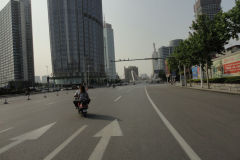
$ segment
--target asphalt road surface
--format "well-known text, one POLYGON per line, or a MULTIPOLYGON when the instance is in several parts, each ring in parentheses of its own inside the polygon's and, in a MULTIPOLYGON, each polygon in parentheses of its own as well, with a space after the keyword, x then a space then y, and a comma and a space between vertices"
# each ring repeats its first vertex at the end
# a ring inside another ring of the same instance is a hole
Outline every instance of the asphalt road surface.
POLYGON ((66 91, 60 92, 58 97, 56 93, 46 94, 47 98, 42 94, 32 96, 29 102, 25 96, 9 99, 9 104, 4 105, 1 100, 0 109, 0 160, 240 160, 240 96, 216 93, 173 87, 164 85, 147 86, 143 85, 106 88, 88 90, 92 100, 87 118, 83 118, 78 114, 73 105, 73 91, 66 91))

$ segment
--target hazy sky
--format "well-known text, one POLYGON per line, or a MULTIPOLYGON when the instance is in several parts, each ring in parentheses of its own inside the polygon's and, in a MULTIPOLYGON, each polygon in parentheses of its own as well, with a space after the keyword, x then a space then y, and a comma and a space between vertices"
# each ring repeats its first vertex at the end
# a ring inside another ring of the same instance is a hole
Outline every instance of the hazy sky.
MULTIPOLYGON (((152 43, 155 42, 158 48, 168 44, 170 40, 179 38, 183 39, 187 37, 191 23, 194 17, 193 7, 195 0, 103 0, 103 11, 107 21, 113 25, 115 36, 115 45, 116 59, 131 58, 142 58, 151 57, 153 49, 152 43)), ((46 66, 49 66, 49 73, 51 73, 51 63, 50 48, 48 22, 47 0, 32 0, 33 28, 35 63, 35 71, 36 75, 43 75, 47 74, 46 66)), ((152 61, 141 61, 139 62, 121 63, 117 64, 117 71, 122 78, 124 66, 135 65, 139 67, 139 72, 142 73, 152 74, 152 61)), ((228 10, 234 6, 234 0, 222 0, 222 6, 225 11, 228 10)), ((0 0, 0 10, 6 3, 10 0, 0 0)))

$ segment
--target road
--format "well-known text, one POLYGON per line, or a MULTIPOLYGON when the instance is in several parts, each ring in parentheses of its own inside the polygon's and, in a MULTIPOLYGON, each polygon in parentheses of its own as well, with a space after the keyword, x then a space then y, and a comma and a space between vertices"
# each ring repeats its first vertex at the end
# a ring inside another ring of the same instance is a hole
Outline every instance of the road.
POLYGON ((88 90, 92 99, 88 117, 84 118, 79 116, 72 103, 73 91, 64 92, 60 92, 58 97, 55 93, 48 94, 46 99, 42 94, 32 96, 30 101, 26 101, 26 97, 19 97, 15 99, 10 99, 7 105, 0 104, 0 160, 114 160, 240 160, 240 96, 224 94, 195 90, 173 87, 165 85, 144 85, 140 84, 135 86, 128 86, 113 88, 105 88, 88 90))

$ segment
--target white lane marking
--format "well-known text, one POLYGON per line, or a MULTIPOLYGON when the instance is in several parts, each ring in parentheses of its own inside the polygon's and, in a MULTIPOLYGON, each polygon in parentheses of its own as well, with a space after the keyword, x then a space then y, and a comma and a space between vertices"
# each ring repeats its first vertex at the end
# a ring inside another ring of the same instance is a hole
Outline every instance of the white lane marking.
POLYGON ((163 122, 170 132, 174 137, 185 152, 191 160, 201 160, 201 159, 194 151, 190 146, 178 132, 171 124, 161 112, 155 104, 149 95, 147 90, 145 86, 145 91, 148 98, 148 99, 159 116, 160 118, 163 122))
POLYGON ((123 136, 122 130, 121 129, 117 120, 114 120, 114 121, 105 127, 94 136, 95 138, 101 137, 100 141, 99 142, 90 156, 88 160, 102 160, 104 153, 110 141, 111 137, 118 137, 123 136))
POLYGON ((31 140, 37 140, 39 138, 46 132, 54 125, 55 125, 55 123, 51 123, 53 124, 50 124, 35 130, 24 134, 17 137, 11 139, 12 141, 16 141, 9 144, 2 148, 0 148, 0 154, 7 152, 8 150, 24 142, 24 141, 31 140))
POLYGON ((71 136, 60 145, 45 158, 43 159, 46 160, 51 160, 60 152, 70 143, 82 132, 86 129, 87 125, 85 125, 79 129, 71 136))
POLYGON ((9 127, 11 128, 8 128, 4 130, 0 131, 0 135, 1 134, 13 129, 13 127, 9 127))
POLYGON ((55 102, 51 102, 51 103, 46 104, 48 105, 52 105, 57 103, 55 102))
POLYGON ((120 96, 113 101, 115 102, 119 101, 122 97, 123 96, 120 96))

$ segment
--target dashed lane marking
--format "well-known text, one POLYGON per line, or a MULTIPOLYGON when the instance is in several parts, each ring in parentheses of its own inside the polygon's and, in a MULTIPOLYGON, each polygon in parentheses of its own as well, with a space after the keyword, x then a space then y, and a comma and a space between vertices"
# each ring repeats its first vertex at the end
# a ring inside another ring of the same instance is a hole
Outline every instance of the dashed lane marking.
POLYGON ((87 125, 85 125, 78 130, 71 136, 60 145, 52 152, 45 158, 43 159, 46 160, 51 160, 59 153, 69 144, 82 132, 86 129, 87 125))
POLYGON ((4 130, 0 131, 0 135, 1 134, 13 129, 13 127, 9 127, 11 128, 8 128, 4 130))
POLYGON ((123 96, 120 96, 114 100, 114 102, 118 102, 122 97, 123 96))

